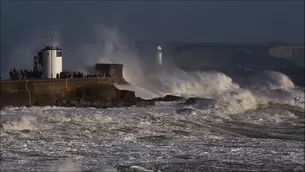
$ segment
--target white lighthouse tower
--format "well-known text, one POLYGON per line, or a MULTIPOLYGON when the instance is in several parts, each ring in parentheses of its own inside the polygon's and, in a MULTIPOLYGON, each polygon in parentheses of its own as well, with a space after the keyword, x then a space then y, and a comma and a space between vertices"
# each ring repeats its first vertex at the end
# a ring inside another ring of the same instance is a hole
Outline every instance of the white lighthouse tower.
POLYGON ((60 74, 62 71, 62 60, 61 49, 57 46, 46 46, 45 48, 41 50, 41 58, 42 74, 44 78, 55 78, 60 75, 60 74))
POLYGON ((156 56, 157 64, 158 65, 162 65, 162 49, 160 45, 158 45, 157 48, 156 56))
POLYGON ((48 37, 48 42, 46 47, 40 51, 39 50, 38 57, 38 63, 40 63, 40 66, 43 78, 55 78, 59 77, 61 72, 62 72, 62 49, 61 49, 57 46, 50 45, 50 37, 48 37))

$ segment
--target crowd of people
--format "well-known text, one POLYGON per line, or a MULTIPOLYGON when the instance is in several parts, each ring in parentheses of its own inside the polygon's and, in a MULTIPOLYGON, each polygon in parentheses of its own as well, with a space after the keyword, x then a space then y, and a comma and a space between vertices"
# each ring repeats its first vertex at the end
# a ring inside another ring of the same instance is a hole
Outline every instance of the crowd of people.
POLYGON ((107 73, 90 73, 76 72, 70 73, 67 71, 63 71, 65 72, 61 72, 59 75, 58 74, 56 78, 90 78, 105 77, 109 77, 111 76, 107 73))
POLYGON ((10 70, 9 75, 11 80, 16 80, 33 79, 37 79, 41 78, 42 74, 41 72, 29 70, 26 69, 22 70, 16 70, 15 68, 12 70, 10 70))
MULTIPOLYGON (((14 70, 10 70, 9 74, 10 76, 10 80, 18 80, 35 79, 44 79, 42 72, 35 71, 24 69, 25 70, 20 70, 12 69, 14 70)), ((64 71, 56 75, 57 80, 58 79, 67 78, 89 78, 106 77, 110 77, 110 74, 108 73, 90 73, 76 72, 72 72, 64 71)))

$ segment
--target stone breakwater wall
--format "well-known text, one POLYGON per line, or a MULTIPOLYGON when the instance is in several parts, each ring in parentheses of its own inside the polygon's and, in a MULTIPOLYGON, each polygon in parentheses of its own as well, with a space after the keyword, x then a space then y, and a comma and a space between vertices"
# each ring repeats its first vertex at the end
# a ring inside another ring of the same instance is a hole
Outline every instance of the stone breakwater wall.
POLYGON ((120 106, 143 105, 147 104, 151 105, 155 103, 151 102, 145 102, 145 101, 135 97, 134 91, 120 90, 113 86, 114 79, 110 77, 106 77, 104 78, 84 78, 62 79, 34 80, 1 81, 0 107, 9 106, 62 106, 102 107, 115 107, 120 106))
POLYGON ((127 83, 123 77, 123 65, 121 64, 112 64, 100 63, 95 65, 95 69, 96 71, 108 74, 112 79, 113 77, 114 82, 119 84, 123 84, 127 83))

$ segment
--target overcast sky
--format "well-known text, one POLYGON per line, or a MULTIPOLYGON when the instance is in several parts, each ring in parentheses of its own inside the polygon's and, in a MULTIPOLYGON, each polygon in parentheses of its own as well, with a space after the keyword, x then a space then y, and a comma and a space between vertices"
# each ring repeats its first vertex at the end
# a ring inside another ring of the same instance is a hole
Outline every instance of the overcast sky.
POLYGON ((210 42, 258 42, 262 43, 270 41, 281 41, 295 43, 304 42, 304 1, 286 1, 277 1, 259 2, 252 1, 244 2, 238 1, 198 2, 147 2, 100 2, 96 1, 86 2, 82 1, 50 2, 41 2, 35 1, 17 2, 1 1, 1 70, 2 72, 8 62, 7 58, 11 57, 18 46, 20 50, 20 44, 35 44, 35 39, 43 37, 44 29, 48 28, 53 31, 59 34, 60 40, 65 43, 73 43, 81 41, 86 42, 91 42, 95 35, 94 31, 96 26, 99 25, 116 29, 130 40, 137 41, 153 41, 210 42))

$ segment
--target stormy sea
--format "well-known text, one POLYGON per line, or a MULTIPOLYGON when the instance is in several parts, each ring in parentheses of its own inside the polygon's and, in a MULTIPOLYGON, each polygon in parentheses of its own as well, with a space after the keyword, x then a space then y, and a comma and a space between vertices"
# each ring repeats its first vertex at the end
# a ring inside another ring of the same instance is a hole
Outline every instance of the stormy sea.
POLYGON ((286 75, 275 71, 264 72, 249 79, 253 82, 246 87, 242 87, 228 76, 219 72, 186 72, 181 71, 178 75, 170 77, 162 73, 157 79, 156 84, 145 82, 142 87, 135 85, 116 85, 121 89, 135 90, 137 95, 144 98, 150 98, 163 94, 179 95, 186 98, 193 97, 195 101, 187 104, 183 101, 173 102, 157 102, 156 106, 103 109, 87 108, 41 107, 8 107, 1 110, 1 171, 28 171, 78 171, 148 171, 170 172, 175 171, 304 171, 304 89, 296 86, 286 75), (145 89, 145 84, 150 86, 145 89))
MULTIPOLYGON (((1 110, 1 171, 14 172, 24 171, 28 172, 41 171, 64 172, 72 171, 79 172, 148 171, 161 172, 171 172, 238 171, 242 172, 249 171, 304 171, 304 128, 305 124, 304 109, 304 89, 301 84, 297 84, 286 74, 280 71, 245 67, 241 65, 236 66, 240 71, 230 73, 230 70, 202 70, 196 66, 200 62, 191 64, 192 60, 181 62, 196 70, 186 70, 168 63, 162 67, 150 69, 144 65, 128 51, 119 51, 112 46, 107 46, 102 54, 103 58, 92 59, 85 63, 103 62, 124 63, 124 77, 130 85, 116 85, 117 88, 135 91, 136 96, 147 99, 169 95, 181 96, 185 100, 169 102, 156 102, 156 106, 100 109, 96 108, 38 107, 7 107, 1 110), (251 74, 245 75, 249 70, 251 74)), ((213 62, 213 66, 220 65, 219 59, 208 61, 213 62)), ((257 67, 263 66, 259 63, 257 67)))

